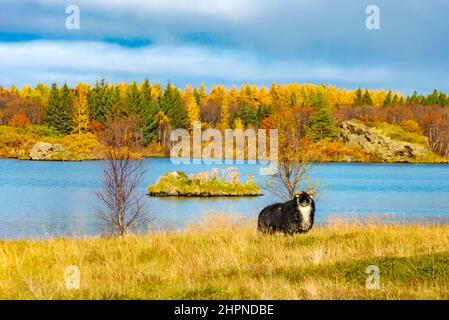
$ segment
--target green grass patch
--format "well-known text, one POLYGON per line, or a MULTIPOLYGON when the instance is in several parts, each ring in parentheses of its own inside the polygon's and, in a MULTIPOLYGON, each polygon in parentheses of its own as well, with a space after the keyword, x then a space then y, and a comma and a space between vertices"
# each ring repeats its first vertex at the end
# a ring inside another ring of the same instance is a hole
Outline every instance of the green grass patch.
POLYGON ((405 142, 423 145, 427 145, 427 140, 425 136, 419 133, 407 131, 397 125, 390 124, 383 122, 365 122, 364 124, 369 127, 378 129, 382 134, 392 139, 405 142))

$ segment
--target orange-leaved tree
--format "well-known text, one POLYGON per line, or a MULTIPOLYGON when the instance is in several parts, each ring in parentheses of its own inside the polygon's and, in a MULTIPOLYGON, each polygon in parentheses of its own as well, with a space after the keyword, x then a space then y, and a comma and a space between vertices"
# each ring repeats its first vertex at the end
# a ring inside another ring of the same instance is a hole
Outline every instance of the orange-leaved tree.
POLYGON ((319 150, 311 140, 305 136, 303 128, 306 115, 291 108, 286 108, 280 112, 268 118, 264 122, 265 126, 271 126, 278 130, 278 170, 274 175, 265 180, 264 186, 267 190, 285 200, 289 200, 293 198, 296 193, 300 191, 306 191, 311 192, 317 190, 317 184, 312 182, 309 175, 313 162, 319 160, 320 154, 319 150))
POLYGON ((23 128, 25 129, 29 127, 30 126, 30 122, 25 112, 21 111, 20 111, 9 121, 9 125, 13 127, 19 128, 23 128))

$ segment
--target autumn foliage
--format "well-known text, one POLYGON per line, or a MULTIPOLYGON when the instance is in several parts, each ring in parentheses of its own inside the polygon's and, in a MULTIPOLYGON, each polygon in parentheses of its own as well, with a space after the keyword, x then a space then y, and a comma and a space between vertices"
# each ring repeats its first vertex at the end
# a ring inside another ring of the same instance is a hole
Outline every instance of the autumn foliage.
POLYGON ((30 126, 30 122, 25 112, 21 111, 20 111, 9 121, 9 125, 13 127, 19 128, 23 128, 25 129, 29 127, 30 126))
MULTIPOLYGON (((217 128, 222 130, 228 128, 277 128, 283 124, 278 121, 295 122, 300 137, 307 137, 316 143, 326 140, 331 149, 326 154, 333 154, 331 144, 336 142, 338 135, 338 126, 343 121, 354 119, 366 122, 394 124, 402 127, 405 131, 422 134, 426 136, 432 149, 442 155, 449 155, 449 97, 444 93, 436 90, 426 95, 420 95, 416 92, 408 96, 398 92, 357 88, 353 90, 340 89, 334 86, 314 85, 293 83, 284 85, 272 83, 269 87, 246 84, 239 87, 234 86, 227 88, 221 85, 193 87, 178 88, 169 82, 165 87, 159 84, 151 84, 147 79, 141 83, 127 83, 109 84, 103 79, 92 85, 79 83, 74 89, 67 85, 50 87, 40 84, 33 88, 26 86, 22 88, 0 88, 0 125, 6 125, 18 128, 26 128, 36 125, 44 125, 51 128, 62 136, 91 133, 97 137, 101 137, 106 119, 110 116, 133 117, 142 136, 141 144, 159 152, 167 153, 170 147, 169 137, 172 130, 180 127, 189 129, 194 121, 200 121, 203 128, 217 128)), ((342 149, 334 145, 337 150, 342 149)))

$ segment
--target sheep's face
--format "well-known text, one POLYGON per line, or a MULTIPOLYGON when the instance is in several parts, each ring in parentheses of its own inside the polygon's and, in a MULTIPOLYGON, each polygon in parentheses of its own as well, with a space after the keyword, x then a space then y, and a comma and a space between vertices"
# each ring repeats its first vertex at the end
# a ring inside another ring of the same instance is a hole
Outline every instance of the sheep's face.
POLYGON ((313 199, 313 195, 309 193, 303 191, 295 195, 295 198, 298 206, 303 207, 307 207, 312 205, 313 199))

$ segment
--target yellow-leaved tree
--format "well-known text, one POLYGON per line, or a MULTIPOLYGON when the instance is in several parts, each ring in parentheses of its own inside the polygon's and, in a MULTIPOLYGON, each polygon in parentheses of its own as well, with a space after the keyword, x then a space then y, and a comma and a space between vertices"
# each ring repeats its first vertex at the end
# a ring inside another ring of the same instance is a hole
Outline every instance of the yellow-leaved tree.
POLYGON ((189 119, 189 128, 193 128, 193 123, 197 121, 200 121, 200 109, 196 101, 193 91, 190 86, 186 86, 185 90, 184 101, 186 107, 188 119, 189 119))
POLYGON ((223 130, 231 128, 229 124, 230 122, 229 106, 227 100, 227 99, 224 99, 222 103, 221 109, 220 120, 219 124, 218 125, 218 129, 223 130))
POLYGON ((243 121, 240 119, 242 118, 236 117, 234 121, 234 129, 239 129, 243 130, 245 129, 244 126, 243 121))
POLYGON ((87 98, 87 94, 89 87, 88 85, 79 83, 76 88, 76 92, 74 100, 74 108, 73 127, 72 132, 80 135, 89 131, 89 119, 87 98))

